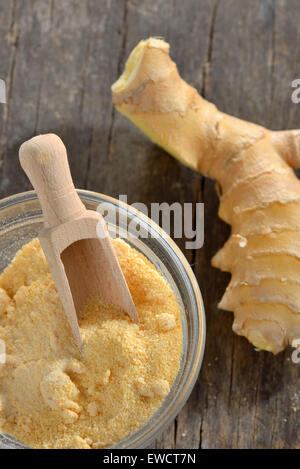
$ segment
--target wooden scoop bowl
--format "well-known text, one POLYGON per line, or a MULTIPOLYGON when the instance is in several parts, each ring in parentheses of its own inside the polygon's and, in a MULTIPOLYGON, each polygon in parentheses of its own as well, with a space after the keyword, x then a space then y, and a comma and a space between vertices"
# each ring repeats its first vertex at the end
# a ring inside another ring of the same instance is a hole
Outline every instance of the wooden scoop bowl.
POLYGON ((60 297, 77 346, 82 350, 83 346, 78 325, 78 315, 90 296, 96 296, 107 303, 119 306, 128 314, 133 321, 138 321, 138 316, 130 293, 116 256, 104 219, 99 212, 87 210, 81 201, 75 189, 71 176, 65 146, 59 137, 54 134, 38 135, 22 144, 19 153, 20 163, 36 191, 41 204, 44 218, 44 228, 40 234, 39 239, 60 297))

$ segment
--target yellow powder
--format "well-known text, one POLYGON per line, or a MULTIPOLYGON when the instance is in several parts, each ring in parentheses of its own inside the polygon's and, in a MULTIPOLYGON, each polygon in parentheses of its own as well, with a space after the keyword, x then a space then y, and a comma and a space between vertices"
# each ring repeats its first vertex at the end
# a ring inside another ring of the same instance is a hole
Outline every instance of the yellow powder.
POLYGON ((85 353, 83 358, 78 357, 70 340, 70 332, 64 316, 63 309, 38 240, 34 239, 17 253, 16 257, 0 276, 0 339, 5 340, 7 356, 6 364, 0 364, 0 419, 1 431, 12 435, 29 446, 36 448, 102 448, 117 442, 142 425, 159 407, 169 391, 178 372, 182 348, 181 312, 173 291, 148 260, 121 240, 114 240, 115 248, 140 318, 140 324, 133 323, 120 309, 100 303, 97 299, 91 299, 80 317, 80 327, 85 353))

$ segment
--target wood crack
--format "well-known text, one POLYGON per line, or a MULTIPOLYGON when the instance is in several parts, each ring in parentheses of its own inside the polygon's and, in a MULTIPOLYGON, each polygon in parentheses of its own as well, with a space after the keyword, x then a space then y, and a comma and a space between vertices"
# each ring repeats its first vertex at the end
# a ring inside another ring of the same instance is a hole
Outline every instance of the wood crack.
POLYGON ((55 0, 51 0, 50 9, 50 25, 51 27, 53 23, 54 11, 55 4, 55 0))
MULTIPOLYGON (((259 384, 256 384, 255 392, 254 407, 255 411, 254 414, 253 431, 251 440, 251 447, 254 448, 255 448, 255 439, 257 434, 257 430, 258 412, 259 408, 258 403, 258 399, 260 387, 259 384)), ((259 370, 261 376, 262 369, 261 365, 260 367, 259 365, 259 370)))
MULTIPOLYGON (((194 232, 197 228, 196 224, 197 220, 197 211, 196 204, 201 202, 204 198, 205 182, 205 177, 201 176, 200 184, 199 184, 198 188, 193 209, 193 218, 192 222, 193 226, 193 230, 194 232)), ((196 257, 197 251, 198 250, 194 249, 192 251, 190 265, 194 273, 195 273, 195 268, 197 263, 196 261, 196 257)))
MULTIPOLYGON (((126 1, 124 5, 123 24, 123 33, 122 38, 121 49, 118 62, 117 72, 118 78, 121 74, 122 70, 124 66, 125 54, 126 53, 127 35, 128 23, 127 25, 128 9, 128 1, 126 1)), ((113 132, 115 117, 115 108, 113 104, 112 106, 111 117, 108 135, 107 154, 107 159, 110 160, 112 152, 112 144, 113 132)))
MULTIPOLYGON (((89 59, 91 51, 92 33, 92 27, 89 28, 89 33, 87 45, 86 56, 84 63, 84 67, 82 81, 82 87, 79 106, 80 112, 80 117, 82 122, 82 117, 83 111, 86 86, 87 75, 86 71, 88 66, 89 59)), ((92 126, 88 142, 87 161, 84 182, 84 189, 87 189, 92 157, 92 147, 94 135, 94 126, 92 126)), ((91 16, 90 1, 88 0, 87 7, 88 17, 91 22, 91 16)))
POLYGON ((216 0, 215 4, 214 5, 212 13, 210 26, 209 41, 207 54, 203 70, 203 80, 202 84, 201 95, 205 98, 209 84, 211 80, 211 68, 213 52, 214 35, 215 31, 215 25, 218 7, 219 5, 219 0, 216 0))
POLYGON ((203 427, 203 417, 202 417, 200 426, 199 437, 199 445, 198 449, 202 449, 202 443, 203 427))
MULTIPOLYGON (((34 135, 38 135, 38 129, 40 113, 40 108, 44 78, 44 67, 42 67, 41 75, 38 87, 38 91, 37 102, 35 120, 35 126, 34 135)), ((54 10, 54 0, 52 0, 50 4, 49 19, 50 30, 51 32, 53 22, 54 10)), ((42 38, 42 44, 43 42, 43 36, 42 38)), ((43 57, 44 59, 44 55, 43 53, 43 57)))
POLYGON ((229 390, 228 403, 228 407, 231 407, 232 396, 233 380, 233 369, 234 361, 235 343, 235 336, 233 336, 232 350, 231 353, 231 362, 230 377, 229 390))
POLYGON ((123 33, 122 38, 121 51, 119 56, 118 67, 118 77, 120 76, 124 63, 125 54, 126 50, 127 36, 127 32, 128 26, 127 22, 128 12, 128 1, 126 0, 124 5, 123 24, 123 33))
POLYGON ((271 117, 273 114, 274 90, 274 79, 276 52, 276 38, 275 34, 276 16, 276 0, 273 0, 272 5, 272 21, 271 42, 271 64, 270 66, 271 70, 270 75, 271 73, 271 82, 270 99, 270 103, 271 117))
POLYGON ((12 93, 14 74, 17 54, 18 50, 19 42, 19 33, 15 29, 15 20, 16 4, 16 0, 14 0, 12 10, 12 17, 10 26, 9 31, 9 36, 13 45, 12 57, 10 65, 6 82, 7 94, 7 100, 6 105, 4 109, 4 114, 3 119, 5 124, 7 125, 10 113, 11 102, 12 98, 12 93))
MULTIPOLYGON (((87 44, 85 53, 85 57, 82 76, 82 87, 79 101, 80 117, 82 121, 82 115, 86 88, 87 72, 88 65, 91 49, 91 43, 92 29, 90 26, 87 44)), ((87 5, 87 9, 89 20, 91 19, 90 8, 90 0, 88 0, 87 5)))

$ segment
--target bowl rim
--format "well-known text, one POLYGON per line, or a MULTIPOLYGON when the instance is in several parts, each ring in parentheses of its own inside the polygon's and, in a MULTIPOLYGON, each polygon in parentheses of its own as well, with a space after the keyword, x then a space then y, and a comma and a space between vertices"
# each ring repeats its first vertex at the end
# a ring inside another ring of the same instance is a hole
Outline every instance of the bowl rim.
MULTIPOLYGON (((139 430, 143 428, 147 422, 131 434, 127 436, 117 444, 124 442, 133 435, 136 435, 135 443, 137 448, 142 448, 148 446, 155 438, 161 434, 164 430, 177 416, 189 398, 197 380, 202 364, 205 350, 206 336, 206 326, 205 309, 200 287, 193 271, 187 259, 181 250, 167 233, 157 224, 150 218, 140 211, 128 204, 113 197, 97 192, 84 189, 76 189, 78 195, 87 201, 92 199, 96 202, 99 201, 99 197, 115 205, 119 206, 134 215, 142 219, 161 235, 170 246, 183 266, 189 277, 197 306, 198 314, 198 333, 195 339, 197 346, 194 352, 192 367, 190 367, 189 374, 181 390, 183 397, 179 396, 178 403, 171 413, 165 416, 164 420, 158 425, 156 430, 151 432, 151 436, 143 435, 137 435, 139 430)), ((30 190, 14 194, 0 199, 0 211, 6 208, 22 203, 38 200, 37 194, 34 190, 30 190)), ((114 445, 105 449, 115 449, 114 445)), ((153 417, 159 409, 150 417, 153 417)))

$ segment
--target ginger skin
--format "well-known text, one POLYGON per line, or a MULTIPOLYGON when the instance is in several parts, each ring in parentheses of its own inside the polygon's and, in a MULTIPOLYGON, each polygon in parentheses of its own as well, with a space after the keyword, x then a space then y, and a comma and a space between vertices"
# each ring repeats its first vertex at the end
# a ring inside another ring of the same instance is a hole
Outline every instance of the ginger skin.
POLYGON ((219 304, 220 308, 234 312, 233 331, 244 336, 258 349, 278 353, 300 336, 300 183, 292 169, 300 168, 300 130, 279 131, 275 132, 258 125, 244 121, 220 112, 213 104, 205 100, 179 76, 176 65, 169 56, 169 45, 162 40, 151 38, 139 43, 130 55, 123 74, 112 87, 113 102, 116 108, 133 122, 156 143, 189 167, 217 181, 221 190, 219 216, 232 227, 231 236, 220 251, 212 258, 212 264, 222 270, 231 272, 232 278, 219 304))

